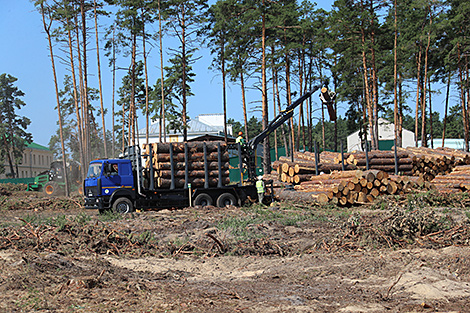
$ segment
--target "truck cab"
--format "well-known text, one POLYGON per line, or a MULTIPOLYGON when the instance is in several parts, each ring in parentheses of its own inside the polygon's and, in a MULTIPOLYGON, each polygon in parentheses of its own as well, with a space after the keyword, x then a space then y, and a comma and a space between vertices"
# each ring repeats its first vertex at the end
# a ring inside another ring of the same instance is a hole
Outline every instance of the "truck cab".
POLYGON ((126 207, 126 202, 133 202, 136 197, 135 184, 136 184, 132 170, 132 165, 130 160, 126 159, 111 159, 107 160, 97 160, 91 161, 88 170, 87 175, 84 181, 85 209, 97 209, 101 212, 105 210, 113 208, 119 211, 127 211, 131 210, 132 206, 126 207), (124 198, 117 205, 115 201, 119 198, 124 198), (122 201, 124 204, 119 205, 122 201))

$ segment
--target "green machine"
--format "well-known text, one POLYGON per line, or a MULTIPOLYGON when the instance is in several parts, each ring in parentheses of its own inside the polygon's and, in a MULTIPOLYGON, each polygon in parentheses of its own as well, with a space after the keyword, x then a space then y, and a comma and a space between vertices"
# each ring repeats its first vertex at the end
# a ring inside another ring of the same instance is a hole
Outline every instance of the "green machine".
MULTIPOLYGON (((60 195, 64 193, 65 186, 65 182, 63 166, 63 162, 60 160, 51 163, 49 170, 41 173, 34 178, 34 182, 28 184, 28 191, 40 191, 44 192, 47 196, 55 196, 60 195)), ((73 161, 71 162, 67 162, 66 167, 69 184, 73 185, 80 186, 80 163, 73 161)))

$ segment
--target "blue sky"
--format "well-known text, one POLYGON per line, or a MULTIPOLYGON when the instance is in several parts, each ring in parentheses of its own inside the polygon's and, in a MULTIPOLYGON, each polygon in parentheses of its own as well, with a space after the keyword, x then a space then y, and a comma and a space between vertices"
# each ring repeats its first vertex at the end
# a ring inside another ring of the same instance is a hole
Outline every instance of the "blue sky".
MULTIPOLYGON (((31 1, 27 0, 0 0, 0 66, 0 73, 6 73, 18 78, 16 86, 25 93, 24 101, 26 105, 18 114, 31 118, 32 123, 27 130, 33 134, 34 142, 47 146, 50 138, 57 129, 58 114, 54 108, 56 104, 56 99, 47 40, 43 28, 40 14, 36 11, 31 1)), ((223 109, 222 105, 221 76, 208 68, 212 59, 205 48, 198 53, 203 57, 193 65, 193 69, 196 74, 195 81, 192 85, 192 91, 196 96, 189 98, 188 108, 191 119, 199 114, 222 113, 223 109)), ((227 90, 228 108, 228 117, 239 121, 243 120, 240 92, 240 85, 228 84, 227 90)), ((105 106, 111 113, 112 91, 112 73, 107 66, 108 61, 103 52, 101 56, 103 85, 104 93, 103 97, 105 106)), ((98 88, 98 83, 96 67, 95 37, 91 36, 89 47, 90 83, 92 87, 98 88)), ((154 84, 160 73, 158 66, 159 62, 158 46, 150 54, 154 57, 149 60, 149 70, 150 84, 154 84)), ((254 107, 261 98, 260 93, 252 91, 248 96, 248 107, 254 107)), ((433 100, 434 109, 442 113, 443 107, 443 100, 437 98, 433 100)), ((62 81, 66 73, 64 64, 57 64, 59 81, 62 81)), ((334 0, 317 1, 320 6, 328 9, 334 0)), ((130 62, 126 59, 121 59, 119 65, 126 68, 130 62)), ((106 128, 110 128, 111 118, 109 113, 106 118, 106 128)), ((123 71, 117 73, 117 86, 119 86, 123 71)), ((248 115, 260 116, 260 112, 252 112, 248 115)), ((142 118, 139 122, 140 127, 146 124, 142 118)), ((169 40, 164 40, 164 47, 169 46, 169 40)), ((104 18, 98 22, 102 25, 107 22, 104 18)), ((249 81, 248 86, 252 85, 254 81, 249 81)), ((55 54, 59 48, 55 46, 55 54)), ((97 108, 100 102, 95 102, 97 108)), ((101 48, 105 44, 100 42, 101 48)), ((170 57, 165 55, 166 60, 170 57)))
MULTIPOLYGON (((47 40, 43 28, 40 14, 36 11, 33 4, 27 0, 0 0, 0 43, 0 73, 6 73, 18 78, 16 86, 26 94, 23 98, 26 105, 18 114, 29 117, 32 122, 27 130, 33 134, 33 138, 36 143, 47 146, 50 138, 57 129, 58 114, 54 108, 56 104, 56 99, 47 40)), ((194 66, 194 71, 197 75, 196 81, 192 86, 195 96, 189 99, 189 114, 191 118, 201 114, 223 112, 222 103, 220 76, 208 69, 211 58, 206 51, 202 58, 194 66)), ((107 66, 108 61, 103 52, 100 56, 102 67, 102 74, 104 95, 103 96, 105 106, 111 113, 112 91, 112 73, 107 66)), ((90 86, 98 88, 98 83, 96 67, 96 50, 89 50, 90 86)), ((154 59, 154 65, 149 62, 149 75, 150 83, 154 84, 156 79, 160 74, 160 70, 155 66, 159 63, 157 50, 153 51, 154 59)), ((229 116, 238 120, 242 119, 240 106, 231 105, 229 116)), ((228 90, 230 94, 228 98, 230 102, 239 100, 237 86, 230 86, 228 90)), ((65 66, 59 63, 56 58, 56 64, 59 82, 66 75, 65 66)), ((111 121, 110 113, 106 119, 106 128, 110 129, 111 121)), ((117 72, 117 86, 119 86, 123 71, 117 72)), ((128 67, 128 61, 121 59, 121 67, 128 67)), ((90 40, 89 48, 94 48, 94 35, 90 40)), ((144 125, 146 120, 141 120, 138 125, 144 125)), ((58 47, 54 46, 54 53, 58 52, 58 47)), ((105 23, 104 19, 98 23, 105 23)), ((104 43, 100 42, 102 48, 104 43)), ((99 105, 98 101, 95 105, 99 105)))
MULTIPOLYGON (((26 105, 18 114, 30 118, 32 122, 27 130, 32 133, 34 142, 47 146, 50 138, 57 129, 58 113, 53 108, 57 105, 47 39, 43 29, 41 17, 30 0, 0 0, 0 73, 7 73, 17 78, 16 86, 26 94, 23 98, 26 105)), ((200 114, 217 113, 223 113, 221 75, 209 69, 212 58, 206 49, 201 49, 197 54, 203 57, 193 65, 193 70, 196 74, 195 81, 191 86, 194 96, 189 98, 188 110, 191 119, 200 114)), ((239 121, 243 120, 240 90, 240 86, 228 83, 227 87, 228 117, 239 121)), ((102 74, 104 94, 103 98, 105 107, 111 113, 112 93, 112 74, 109 68, 107 58, 101 53, 102 74)), ((96 67, 95 37, 91 36, 89 46, 89 85, 98 89, 98 83, 96 67)), ((149 61, 149 76, 150 84, 154 84, 160 74, 159 63, 158 46, 150 53, 153 57, 149 61)), ((250 91, 248 95, 248 108, 252 108, 258 105, 261 97, 259 91, 250 91)), ((57 74, 59 82, 63 81, 64 74, 68 74, 65 66, 56 59, 57 74)), ((120 67, 128 67, 130 61, 121 58, 118 62, 120 67)), ((108 130, 111 125, 111 114, 107 114, 105 123, 108 130)), ((333 0, 319 1, 323 7, 332 5, 333 0)), ((123 71, 118 71, 116 82, 118 89, 123 71)), ((109 20, 103 18, 98 21, 100 25, 106 24, 109 20)), ((249 116, 254 115, 259 118, 261 113, 250 111, 249 116)), ((164 38, 164 48, 168 47, 170 41, 164 38)), ((139 121, 140 128, 146 123, 142 117, 139 121)), ((254 81, 248 81, 246 86, 251 87, 254 81)), ((54 54, 58 53, 58 46, 54 46, 54 54)), ((99 102, 95 102, 95 106, 99 108, 99 102)), ((104 42, 100 42, 100 46, 104 47, 104 42)), ((166 60, 170 57, 165 55, 166 60)))
POLYGON ((48 57, 46 42, 41 31, 42 27, 40 17, 30 2, 25 0, 0 0, 0 73, 7 73, 19 79, 14 85, 25 93, 23 101, 27 104, 18 114, 29 117, 32 121, 28 131, 33 134, 35 142, 47 146, 50 137, 54 130, 58 114, 54 111, 54 91, 52 81, 52 74, 48 57))

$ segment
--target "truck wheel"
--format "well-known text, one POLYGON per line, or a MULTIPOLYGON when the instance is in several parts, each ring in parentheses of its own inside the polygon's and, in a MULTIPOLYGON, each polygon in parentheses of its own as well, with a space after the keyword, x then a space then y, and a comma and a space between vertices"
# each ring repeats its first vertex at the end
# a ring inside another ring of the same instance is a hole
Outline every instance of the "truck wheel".
POLYGON ((114 212, 118 213, 123 214, 129 213, 133 211, 133 205, 131 201, 128 198, 122 197, 120 198, 119 198, 114 202, 112 207, 114 212))
POLYGON ((201 193, 195 198, 194 202, 195 206, 199 206, 203 207, 212 205, 213 203, 212 199, 209 195, 205 193, 201 193))
POLYGON ((220 195, 217 200, 217 206, 222 208, 223 207, 229 206, 232 205, 236 205, 236 198, 233 194, 229 193, 224 193, 220 195))
POLYGON ((62 193, 62 191, 58 184, 56 182, 52 181, 51 181, 44 185, 43 190, 46 196, 56 196, 62 193))

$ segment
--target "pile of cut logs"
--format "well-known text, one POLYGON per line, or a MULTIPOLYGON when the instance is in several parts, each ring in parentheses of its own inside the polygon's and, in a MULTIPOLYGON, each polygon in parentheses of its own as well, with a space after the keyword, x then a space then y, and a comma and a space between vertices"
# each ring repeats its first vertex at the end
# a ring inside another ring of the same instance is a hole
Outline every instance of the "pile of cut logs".
MULTIPOLYGON (((188 166, 188 181, 194 187, 201 187, 205 186, 206 168, 207 165, 208 185, 211 187, 217 186, 220 176, 222 179, 222 185, 229 184, 229 156, 225 142, 218 141, 216 142, 186 142, 186 148, 184 143, 152 143, 151 145, 155 182, 156 186, 160 188, 169 188, 171 184, 172 168, 173 167, 174 182, 176 188, 184 187, 186 174, 186 163, 188 166), (221 170, 219 175, 219 156, 221 170), (206 155, 206 160, 203 156, 206 155)), ((150 145, 143 144, 144 155, 150 155, 150 145)), ((150 168, 150 157, 145 157, 145 168, 150 168)))
POLYGON ((455 167, 451 173, 444 175, 438 175, 433 179, 432 183, 438 191, 445 193, 466 192, 470 191, 470 165, 465 165, 463 166, 459 166, 455 167))
MULTIPOLYGON (((395 173, 395 153, 392 151, 386 151, 374 150, 367 153, 367 156, 365 152, 346 153, 342 156, 340 153, 336 158, 336 163, 340 164, 343 156, 344 158, 343 163, 357 166, 357 168, 364 170, 367 168, 367 162, 370 169, 381 170, 390 173, 395 173)), ((404 175, 410 175, 413 167, 413 160, 411 159, 406 151, 397 152, 397 161, 398 171, 404 175)))
POLYGON ((295 187, 295 191, 284 190, 280 194, 280 198, 298 201, 309 202, 313 199, 320 203, 331 203, 343 206, 357 204, 361 204, 373 202, 379 195, 386 195, 403 194, 412 190, 428 190, 433 188, 432 184, 425 182, 422 178, 418 177, 398 176, 392 175, 380 170, 370 170, 366 171, 356 170, 351 171, 333 172, 329 174, 322 174, 311 178, 311 180, 302 182, 295 187))
MULTIPOLYGON (((298 152, 294 154, 294 162, 291 158, 285 157, 280 157, 278 161, 274 162, 272 165, 277 172, 281 181, 293 184, 298 184, 304 181, 310 180, 314 175, 322 173, 329 173, 340 170, 353 170, 357 169, 364 170, 370 169, 383 171, 390 174, 395 174, 395 151, 382 151, 374 150, 367 153, 367 158, 365 152, 342 153, 326 152, 322 152, 319 156, 316 164, 315 159, 315 153, 307 152, 302 153, 298 152)), ((415 176, 420 176, 426 181, 432 181, 438 174, 449 174, 456 165, 470 164, 470 153, 463 152, 458 150, 446 148, 440 148, 436 149, 407 147, 409 148, 399 148, 396 153, 397 161, 397 170, 400 175, 415 176)))
MULTIPOLYGON (((315 154, 311 152, 302 152, 304 153, 296 152, 294 155, 294 161, 289 157, 279 157, 279 160, 272 163, 272 167, 278 173, 280 181, 298 185, 300 182, 309 180, 311 177, 321 173, 330 173, 334 171, 342 171, 342 165, 334 163, 334 152, 327 152, 325 151, 320 154, 319 160, 322 162, 315 164, 315 154)), ((355 165, 346 164, 344 168, 346 170, 353 170, 357 168, 355 165)))
POLYGON ((459 153, 458 150, 452 149, 445 150, 443 149, 433 149, 422 147, 417 148, 415 147, 408 147, 406 148, 398 148, 397 151, 401 152, 405 151, 409 154, 413 161, 412 175, 422 177, 427 181, 431 181, 439 174, 444 175, 450 173, 457 164, 465 164, 464 162, 470 161, 470 156, 466 157, 456 157, 455 155, 459 153))
POLYGON ((395 174, 395 151, 368 151, 368 164, 370 170, 366 170, 366 156, 364 152, 348 153, 321 152, 319 162, 315 163, 315 155, 311 153, 295 153, 294 162, 289 158, 282 157, 272 165, 281 181, 294 184, 294 191, 285 190, 280 193, 281 198, 295 200, 314 200, 321 203, 333 203, 341 205, 359 204, 373 201, 377 196, 387 194, 402 194, 415 190, 421 190, 425 191, 433 189, 446 193, 470 191, 470 153, 448 148, 440 148, 434 149, 413 147, 404 149, 400 148, 396 151, 399 176, 395 174), (344 165, 345 171, 340 171, 344 165))

